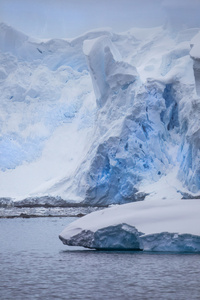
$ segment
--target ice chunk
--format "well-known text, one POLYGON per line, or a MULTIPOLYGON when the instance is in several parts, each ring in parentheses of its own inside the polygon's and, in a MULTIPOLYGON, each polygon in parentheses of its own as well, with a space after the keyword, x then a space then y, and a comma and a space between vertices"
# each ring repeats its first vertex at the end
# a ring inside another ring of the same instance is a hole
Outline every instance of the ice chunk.
POLYGON ((181 234, 173 233, 163 232, 161 233, 143 236, 141 237, 143 250, 148 251, 152 251, 183 252, 200 252, 200 236, 188 234, 181 234))
POLYGON ((89 230, 84 230, 71 238, 66 240, 61 234, 59 237, 63 242, 65 244, 73 246, 78 245, 89 248, 94 248, 100 250, 141 250, 138 230, 132 226, 125 224, 118 224, 120 225, 106 227, 93 232, 89 230))
POLYGON ((119 88, 125 89, 132 83, 137 79, 138 75, 136 68, 132 66, 125 62, 123 62, 121 56, 118 51, 114 45, 108 37, 103 36, 97 39, 86 41, 84 43, 83 49, 88 61, 89 68, 93 83, 95 94, 100 107, 104 105, 106 99, 112 90, 116 92, 119 88))
POLYGON ((78 234, 68 239, 63 238, 62 233, 59 237, 62 242, 67 245, 72 246, 81 246, 87 248, 91 248, 99 250, 129 250, 140 251, 173 252, 200 252, 200 236, 188 234, 182 234, 163 232, 155 234, 145 235, 143 233, 139 233, 137 229, 133 226, 125 224, 118 224, 120 225, 106 227, 93 232, 89 230, 83 230, 78 234))
POLYGON ((200 252, 200 222, 199 218, 200 206, 200 200, 188 200, 170 201, 158 200, 141 202, 117 206, 100 211, 92 213, 72 223, 61 232, 60 237, 64 244, 76 246, 81 246, 98 249, 121 250, 167 251, 176 252, 200 252))
POLYGON ((136 228, 132 226, 125 224, 118 224, 120 225, 112 226, 108 227, 97 230, 94 234, 94 236, 92 245, 95 249, 99 249, 120 250, 141 250, 139 235, 139 234, 136 228))

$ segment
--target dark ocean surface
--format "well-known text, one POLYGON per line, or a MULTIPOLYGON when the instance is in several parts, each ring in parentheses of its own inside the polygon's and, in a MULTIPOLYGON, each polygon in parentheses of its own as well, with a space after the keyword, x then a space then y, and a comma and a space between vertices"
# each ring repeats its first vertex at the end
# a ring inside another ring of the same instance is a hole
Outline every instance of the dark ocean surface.
POLYGON ((81 299, 102 300, 151 299, 177 300, 200 299, 200 254, 147 253, 139 252, 104 252, 82 249, 84 248, 71 248, 62 244, 58 237, 59 233, 63 230, 66 225, 76 219, 67 217, 47 218, 26 218, 0 219, 0 299, 4 300, 39 299, 81 299))

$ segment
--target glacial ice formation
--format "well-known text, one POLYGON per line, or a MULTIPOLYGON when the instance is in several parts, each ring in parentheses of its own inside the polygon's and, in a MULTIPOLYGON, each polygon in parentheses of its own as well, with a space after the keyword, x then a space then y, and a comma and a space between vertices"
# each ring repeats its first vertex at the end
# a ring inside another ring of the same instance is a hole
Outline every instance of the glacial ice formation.
POLYGON ((194 78, 195 76, 196 91, 199 97, 200 97, 200 32, 192 39, 191 44, 191 48, 190 55, 193 60, 194 78))
POLYGON ((172 35, 170 31, 162 28, 140 29, 133 29, 125 33, 117 34, 105 30, 93 31, 73 40, 59 39, 42 41, 33 39, 4 24, 0 24, 0 92, 1 96, 0 111, 0 182, 1 198, 9 197, 19 199, 36 199, 44 196, 93 205, 121 204, 134 201, 139 201, 154 195, 147 187, 151 184, 162 181, 162 191, 158 191, 157 197, 170 199, 168 188, 173 189, 173 196, 178 199, 185 193, 197 196, 200 189, 199 138, 200 99, 198 93, 198 74, 196 61, 198 57, 199 29, 186 29, 172 35), (176 172, 172 180, 167 180, 176 172))
POLYGON ((63 243, 67 245, 74 246, 82 246, 88 248, 92 248, 101 250, 105 249, 114 250, 142 250, 142 248, 140 240, 140 236, 136 228, 132 226, 125 224, 121 224, 114 226, 110 226, 100 229, 95 232, 88 230, 84 230, 74 236, 70 237, 69 239, 65 239, 62 234, 59 236, 63 243))
POLYGON ((118 93, 120 89, 127 89, 129 85, 135 81, 138 76, 137 72, 135 67, 123 61, 118 50, 117 49, 108 37, 103 36, 103 37, 97 39, 91 40, 86 40, 83 46, 83 50, 87 58, 90 72, 92 79, 97 102, 99 109, 103 106, 110 95, 118 93))
POLYGON ((199 218, 200 204, 200 200, 160 200, 146 201, 117 206, 112 207, 98 212, 94 212, 72 223, 62 231, 59 236, 64 244, 72 246, 82 246, 88 248, 92 248, 100 250, 132 250, 155 251, 184 252, 200 252, 200 223, 199 218))
MULTIPOLYGON (((124 203, 132 201, 142 200, 146 195, 145 191, 141 193, 141 183, 145 180, 149 182, 158 181, 162 176, 166 176, 170 169, 179 165, 178 177, 191 192, 198 192, 199 186, 198 163, 190 162, 190 155, 193 160, 198 159, 196 155, 198 144, 194 138, 194 128, 199 128, 199 123, 193 126, 189 119, 191 114, 199 115, 197 109, 199 100, 194 97, 194 85, 192 69, 192 62, 189 56, 189 44, 185 43, 183 34, 181 38, 181 43, 171 49, 159 58, 159 74, 153 69, 157 63, 157 59, 148 67, 149 60, 141 72, 141 65, 136 63, 137 70, 132 68, 130 64, 121 62, 118 54, 113 44, 117 45, 107 37, 85 42, 84 49, 88 62, 98 106, 98 116, 96 121, 95 136, 94 142, 89 150, 85 160, 79 169, 73 182, 75 186, 81 186, 81 190, 78 191, 86 203, 99 204, 124 203), (115 87, 116 79, 113 75, 113 69, 118 74, 118 78, 125 78, 132 72, 134 78, 126 80, 126 84, 120 79, 115 87), (143 84, 141 76, 144 76, 144 69, 156 78, 147 79, 143 84), (184 74, 189 69, 188 77, 184 74), (193 107, 196 102, 196 108, 193 107)), ((151 45, 143 45, 142 50, 151 51, 151 45)), ((158 37, 158 45, 163 42, 163 35, 158 37)), ((188 31, 185 35, 185 40, 190 33, 188 31)), ((139 56, 138 52, 131 61, 139 56)))

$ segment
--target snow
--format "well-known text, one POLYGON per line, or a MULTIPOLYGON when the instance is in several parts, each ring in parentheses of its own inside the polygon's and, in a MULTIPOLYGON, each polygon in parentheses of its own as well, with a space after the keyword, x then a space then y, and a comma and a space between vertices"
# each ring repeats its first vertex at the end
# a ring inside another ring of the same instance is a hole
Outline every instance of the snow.
POLYGON ((61 232, 59 236, 63 243, 69 245, 77 245, 90 248, 103 249, 131 250, 158 251, 198 252, 200 251, 200 222, 199 218, 200 208, 200 200, 160 200, 138 202, 134 203, 114 206, 98 212, 94 212, 72 223, 61 232))
POLYGON ((107 29, 94 30, 72 40, 62 39, 41 40, 31 38, 2 23, 0 23, 0 197, 4 206, 15 201, 42 203, 46 201, 58 203, 65 201, 94 206, 107 206, 113 204, 124 204, 91 214, 70 225, 60 236, 64 243, 94 248, 125 249, 136 249, 152 251, 200 251, 199 231, 200 155, 200 91, 199 28, 194 28, 172 31, 167 28, 134 29, 121 33, 115 33, 107 29), (187 197, 194 200, 180 200, 187 197))
POLYGON ((190 43, 197 44, 196 39, 191 41, 200 29, 186 29, 173 34, 166 28, 134 29, 118 34, 106 29, 94 30, 72 40, 62 39, 41 40, 31 38, 4 24, 0 24, 0 91, 1 95, 0 126, 0 197, 10 197, 17 201, 30 197, 41 197, 46 196, 93 205, 101 205, 118 204, 159 197, 180 199, 183 192, 194 196, 200 191, 199 173, 199 105, 200 101, 195 90, 195 75, 190 50, 190 43), (165 193, 160 194, 160 188, 154 188, 158 182, 165 193), (169 187, 174 193, 169 197, 168 192, 169 187))
POLYGON ((114 91, 117 93, 120 87, 125 89, 132 83, 136 80, 138 76, 136 68, 123 61, 119 52, 111 41, 108 37, 100 37, 102 38, 91 40, 86 40, 83 45, 83 50, 87 58, 90 72, 97 101, 97 103, 101 108, 105 103, 106 99, 110 93, 114 91))
MULTIPOLYGON (((76 167, 80 156, 82 156, 87 143, 87 137, 94 122, 96 106, 91 85, 91 80, 85 65, 85 70, 77 71, 72 59, 77 60, 77 50, 68 60, 73 64, 73 68, 65 64, 62 55, 66 61, 67 55, 71 55, 65 47, 71 47, 67 41, 52 41, 42 42, 34 41, 16 33, 17 42, 11 49, 7 46, 9 36, 11 40, 15 30, 2 24, 0 29, 3 33, 0 58, 3 71, 3 77, 0 84, 1 94, 1 105, 0 122, 1 130, 0 149, 1 155, 0 159, 1 197, 8 196, 19 199, 30 195, 31 191, 38 190, 40 186, 45 186, 48 180, 50 185, 65 174, 67 168, 69 174, 71 169, 76 167), (26 50, 30 48, 30 43, 32 48, 32 58, 25 58, 26 50), (44 55, 42 62, 38 59, 38 55, 44 55), (37 49, 42 50, 40 54, 37 49)), ((84 55, 78 55, 78 69, 84 61, 84 55)))
POLYGON ((192 49, 191 48, 190 55, 193 60, 193 67, 195 80, 196 88, 197 95, 200 96, 200 32, 198 32, 192 40, 190 45, 192 49))
POLYGON ((190 52, 191 57, 195 59, 200 59, 200 33, 199 31, 191 41, 191 46, 192 48, 190 52))

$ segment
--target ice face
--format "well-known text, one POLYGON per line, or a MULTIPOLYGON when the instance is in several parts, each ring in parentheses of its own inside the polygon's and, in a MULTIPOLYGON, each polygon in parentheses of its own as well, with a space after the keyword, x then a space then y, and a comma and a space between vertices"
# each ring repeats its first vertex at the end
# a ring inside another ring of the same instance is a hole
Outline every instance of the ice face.
POLYGON ((193 67, 195 80, 196 90, 197 95, 200 96, 200 58, 193 58, 193 67))
MULTIPOLYGON (((167 77, 167 83, 151 79, 142 85, 139 75, 130 81, 126 75, 130 73, 136 74, 136 70, 131 70, 127 64, 119 63, 115 58, 117 53, 108 38, 101 39, 87 45, 87 55, 91 76, 93 80, 94 89, 102 92, 96 92, 96 97, 99 104, 99 112, 98 119, 101 136, 102 142, 98 146, 91 162, 86 181, 88 185, 85 202, 99 204, 124 203, 143 199, 144 194, 137 197, 141 182, 145 179, 155 181, 167 174, 167 170, 173 166, 180 164, 178 177, 191 192, 199 192, 199 170, 198 166, 199 132, 198 118, 199 110, 199 99, 193 100, 194 89, 192 85, 182 80, 169 79, 169 74, 183 58, 189 56, 189 47, 178 47, 162 57, 162 62, 160 67, 161 75, 167 77), (111 75, 114 69, 117 73, 120 64, 120 73, 122 85, 111 75), (194 123, 188 119, 191 114, 195 114, 194 123), (113 89, 111 81, 117 83, 113 89), (113 109, 113 102, 116 107, 113 109), (106 131, 108 127, 112 129, 106 131)), ((195 76, 197 82, 197 72, 195 76)))
POLYGON ((89 231, 90 230, 85 230, 67 240, 61 234, 59 237, 64 244, 72 246, 79 245, 88 248, 92 248, 100 250, 142 250, 141 248, 139 234, 136 228, 132 226, 125 224, 118 224, 120 225, 112 226, 100 229, 95 232, 89 231))
POLYGON ((110 40, 101 38, 100 40, 87 43, 86 44, 90 72, 93 79, 94 90, 98 90, 96 95, 99 108, 99 112, 97 122, 101 136, 95 153, 91 150, 90 155, 91 161, 89 169, 85 176, 87 184, 85 203, 101 204, 122 203, 144 199, 145 194, 138 194, 140 182, 147 177, 150 180, 157 180, 166 173, 167 168, 176 159, 170 155, 169 148, 176 146, 178 140, 177 136, 179 131, 178 101, 175 94, 175 84, 161 84, 155 81, 143 86, 135 70, 127 64, 114 60, 115 51, 110 40), (118 82, 113 73, 115 71, 121 79, 118 82), (131 72, 135 77, 129 78, 131 72), (115 106, 113 110, 113 103, 115 106))
POLYGON ((139 233, 137 229, 133 226, 125 224, 119 224, 119 225, 107 227, 100 229, 95 232, 87 231, 85 230, 76 235, 71 237, 67 240, 60 235, 59 237, 64 244, 71 246, 81 246, 87 248, 91 248, 99 250, 130 250, 139 251, 162 252, 187 252, 191 253, 200 252, 200 236, 193 235, 189 234, 182 234, 163 232, 155 234, 147 235, 142 234, 144 233, 139 233))
MULTIPOLYGON (((0 84, 1 100, 0 127, 1 131, 0 146, 0 181, 2 197, 14 197, 19 194, 21 198, 44 196, 60 197, 65 200, 83 201, 87 204, 101 205, 118 204, 142 200, 148 195, 143 185, 157 182, 166 176, 173 169, 178 169, 178 178, 190 192, 198 192, 200 188, 199 177, 199 121, 199 98, 195 96, 195 85, 190 48, 190 40, 199 30, 186 30, 172 37, 169 32, 160 28, 148 29, 135 29, 123 34, 117 34, 102 30, 90 32, 74 40, 52 40, 44 41, 34 40, 1 23, 0 30, 0 84)), ((178 187, 174 186, 178 195, 178 187)), ((167 193, 161 197, 169 197, 167 193)))
POLYGON ((191 252, 195 253, 196 252, 200 252, 200 236, 193 235, 189 234, 181 234, 173 233, 164 232, 157 234, 147 235, 141 238, 143 246, 143 250, 148 251, 157 251, 176 252, 191 252))
POLYGON ((83 48, 85 54, 87 58, 90 72, 93 82, 94 89, 98 105, 101 108, 105 103, 110 94, 118 93, 119 89, 127 89, 129 85, 136 81, 138 76, 136 68, 122 61, 119 51, 117 49, 111 41, 110 37, 102 37, 92 41, 85 40, 83 48))
POLYGON ((191 48, 190 55, 193 60, 193 65, 194 73, 196 88, 197 95, 200 96, 200 32, 192 39, 191 44, 191 48))

